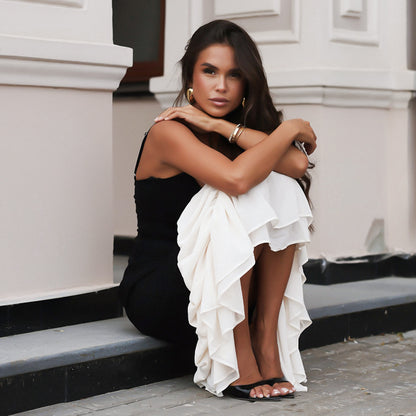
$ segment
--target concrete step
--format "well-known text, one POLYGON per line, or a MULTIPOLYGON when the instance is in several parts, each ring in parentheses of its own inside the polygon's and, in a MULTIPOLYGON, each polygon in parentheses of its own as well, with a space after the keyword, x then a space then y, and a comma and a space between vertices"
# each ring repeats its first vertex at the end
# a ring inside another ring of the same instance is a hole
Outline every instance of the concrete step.
POLYGON ((0 338, 0 415, 7 415, 56 403, 66 402, 103 393, 145 384, 186 374, 193 372, 193 351, 173 346, 140 334, 125 317, 51 329, 0 338))
MULTIPOLYGON (((56 403, 71 401, 103 393, 141 385, 193 372, 193 350, 170 345, 141 334, 124 318, 118 318, 4 337, 0 339, 0 415, 7 415, 56 403)), ((305 302, 314 324, 305 331, 300 340, 301 349, 324 345, 366 335, 410 330, 416 328, 416 279, 391 277, 385 278, 327 286, 305 285, 305 302)))

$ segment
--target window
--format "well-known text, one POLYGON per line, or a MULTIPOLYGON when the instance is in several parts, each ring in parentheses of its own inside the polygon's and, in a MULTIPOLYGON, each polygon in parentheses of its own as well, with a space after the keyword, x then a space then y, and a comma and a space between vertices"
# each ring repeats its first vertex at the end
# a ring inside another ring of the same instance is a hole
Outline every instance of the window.
POLYGON ((144 84, 148 90, 148 81, 151 77, 163 75, 164 41, 165 11, 165 0, 113 0, 113 40, 115 44, 133 48, 133 67, 129 68, 121 83, 120 91, 127 90, 131 92, 138 88, 142 90, 144 84))

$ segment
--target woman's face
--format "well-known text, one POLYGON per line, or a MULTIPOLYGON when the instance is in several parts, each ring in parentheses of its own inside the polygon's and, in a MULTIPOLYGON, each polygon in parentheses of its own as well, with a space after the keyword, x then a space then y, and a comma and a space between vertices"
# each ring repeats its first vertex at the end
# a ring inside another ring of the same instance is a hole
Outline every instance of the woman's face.
POLYGON ((240 70, 235 61, 234 51, 231 46, 223 44, 213 44, 200 52, 193 71, 192 87, 196 106, 211 116, 220 118, 225 116, 238 107, 241 103, 243 98, 245 83, 240 70))

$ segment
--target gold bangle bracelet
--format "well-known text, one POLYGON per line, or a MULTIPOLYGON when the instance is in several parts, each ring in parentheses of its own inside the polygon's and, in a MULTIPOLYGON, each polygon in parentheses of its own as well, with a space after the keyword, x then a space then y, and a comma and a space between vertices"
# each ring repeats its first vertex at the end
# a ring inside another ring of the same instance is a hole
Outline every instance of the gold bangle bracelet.
POLYGON ((234 142, 236 145, 239 139, 246 127, 244 126, 240 126, 239 130, 236 135, 234 141, 234 142))
POLYGON ((241 125, 242 124, 237 124, 237 125, 230 136, 229 135, 229 139, 228 139, 230 143, 234 143, 235 139, 235 137, 241 125))

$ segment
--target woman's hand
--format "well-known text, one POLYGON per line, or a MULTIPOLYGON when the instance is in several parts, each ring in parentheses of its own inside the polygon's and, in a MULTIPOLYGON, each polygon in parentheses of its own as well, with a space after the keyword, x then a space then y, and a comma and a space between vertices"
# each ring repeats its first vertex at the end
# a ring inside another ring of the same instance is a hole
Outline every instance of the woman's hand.
POLYGON ((317 138, 314 131, 311 126, 309 122, 302 119, 291 119, 283 122, 282 127, 288 128, 290 132, 295 138, 295 139, 304 144, 305 149, 308 155, 314 152, 317 146, 316 142, 317 138))
POLYGON ((195 130, 201 133, 205 133, 214 131, 215 122, 216 120, 207 114, 202 111, 191 105, 187 105, 183 107, 173 107, 169 108, 162 112, 159 116, 155 118, 155 122, 159 122, 165 120, 182 119, 195 128, 195 130))

